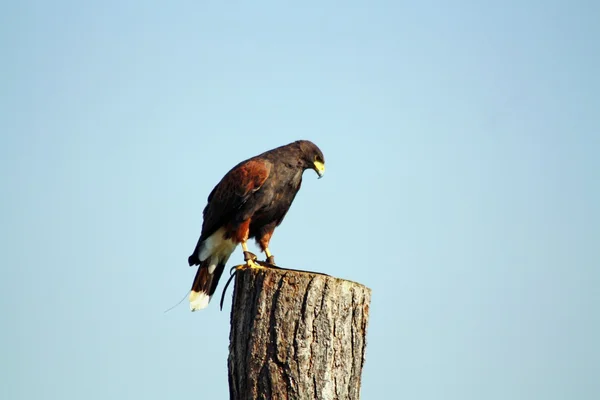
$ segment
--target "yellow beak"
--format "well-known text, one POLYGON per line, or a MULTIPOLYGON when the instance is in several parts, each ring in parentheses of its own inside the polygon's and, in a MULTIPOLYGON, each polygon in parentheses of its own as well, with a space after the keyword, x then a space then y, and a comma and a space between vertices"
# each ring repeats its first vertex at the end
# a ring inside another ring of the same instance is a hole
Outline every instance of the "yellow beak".
POLYGON ((322 163, 318 161, 315 161, 314 164, 314 168, 318 175, 319 175, 319 180, 322 176, 323 177, 325 170, 325 165, 322 163))

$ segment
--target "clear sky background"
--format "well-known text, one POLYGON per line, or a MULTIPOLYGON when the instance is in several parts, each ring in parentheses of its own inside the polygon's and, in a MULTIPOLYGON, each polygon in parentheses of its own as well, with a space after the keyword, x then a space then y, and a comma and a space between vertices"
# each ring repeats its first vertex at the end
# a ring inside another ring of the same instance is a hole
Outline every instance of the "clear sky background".
MULTIPOLYGON (((87 1, 5 1, 0 8, 0 88, 1 267, 0 392, 1 399, 226 399, 230 293, 222 313, 216 300, 203 312, 190 313, 186 302, 164 315, 189 290, 195 271, 186 265, 199 234, 207 195, 226 171, 242 159, 297 139, 312 139, 326 154, 327 173, 322 181, 310 170, 289 215, 274 236, 271 248, 281 265, 317 270, 365 284, 373 290, 362 392, 364 399, 600 399, 600 121, 600 3, 593 1, 336 1, 176 1, 87 1)), ((243 261, 239 248, 229 265, 243 261)))

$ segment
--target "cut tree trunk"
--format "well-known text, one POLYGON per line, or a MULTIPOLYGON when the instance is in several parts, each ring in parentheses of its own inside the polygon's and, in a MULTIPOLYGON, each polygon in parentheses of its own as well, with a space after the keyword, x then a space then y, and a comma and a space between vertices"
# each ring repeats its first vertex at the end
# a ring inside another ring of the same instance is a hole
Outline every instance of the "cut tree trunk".
POLYGON ((231 315, 230 350, 228 362, 230 394, 231 400, 262 399, 313 399, 317 400, 342 399, 359 399, 362 368, 365 360, 366 336, 371 290, 360 284, 324 275, 296 271, 272 269, 248 269, 237 272, 231 315))

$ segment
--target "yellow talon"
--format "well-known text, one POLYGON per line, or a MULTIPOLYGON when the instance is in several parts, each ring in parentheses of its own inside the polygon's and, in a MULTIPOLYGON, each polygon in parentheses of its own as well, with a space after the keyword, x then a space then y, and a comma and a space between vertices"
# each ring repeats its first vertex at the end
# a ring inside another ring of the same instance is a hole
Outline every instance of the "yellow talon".
POLYGON ((252 260, 248 260, 247 262, 247 266, 250 268, 256 269, 260 269, 264 268, 264 267, 258 264, 252 260))
POLYGON ((252 260, 248 260, 245 264, 243 264, 235 266, 236 271, 237 270, 254 269, 261 269, 266 268, 258 264, 252 260))

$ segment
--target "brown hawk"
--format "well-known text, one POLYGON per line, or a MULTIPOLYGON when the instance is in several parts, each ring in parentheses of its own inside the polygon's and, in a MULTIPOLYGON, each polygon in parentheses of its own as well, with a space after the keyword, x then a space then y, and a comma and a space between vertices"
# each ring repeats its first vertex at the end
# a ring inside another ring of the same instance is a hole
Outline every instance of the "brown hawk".
POLYGON ((253 261, 257 258, 248 251, 247 241, 254 237, 261 250, 266 256, 267 263, 275 265, 274 258, 268 247, 275 228, 282 222, 300 188, 303 172, 308 169, 314 169, 321 178, 325 169, 323 153, 313 142, 300 140, 268 151, 239 163, 228 172, 214 188, 208 197, 208 203, 204 209, 202 231, 193 253, 188 258, 189 266, 199 265, 189 296, 190 308, 193 312, 207 307, 214 292, 228 260, 238 244, 242 245, 246 267, 255 268, 260 266, 253 261))

